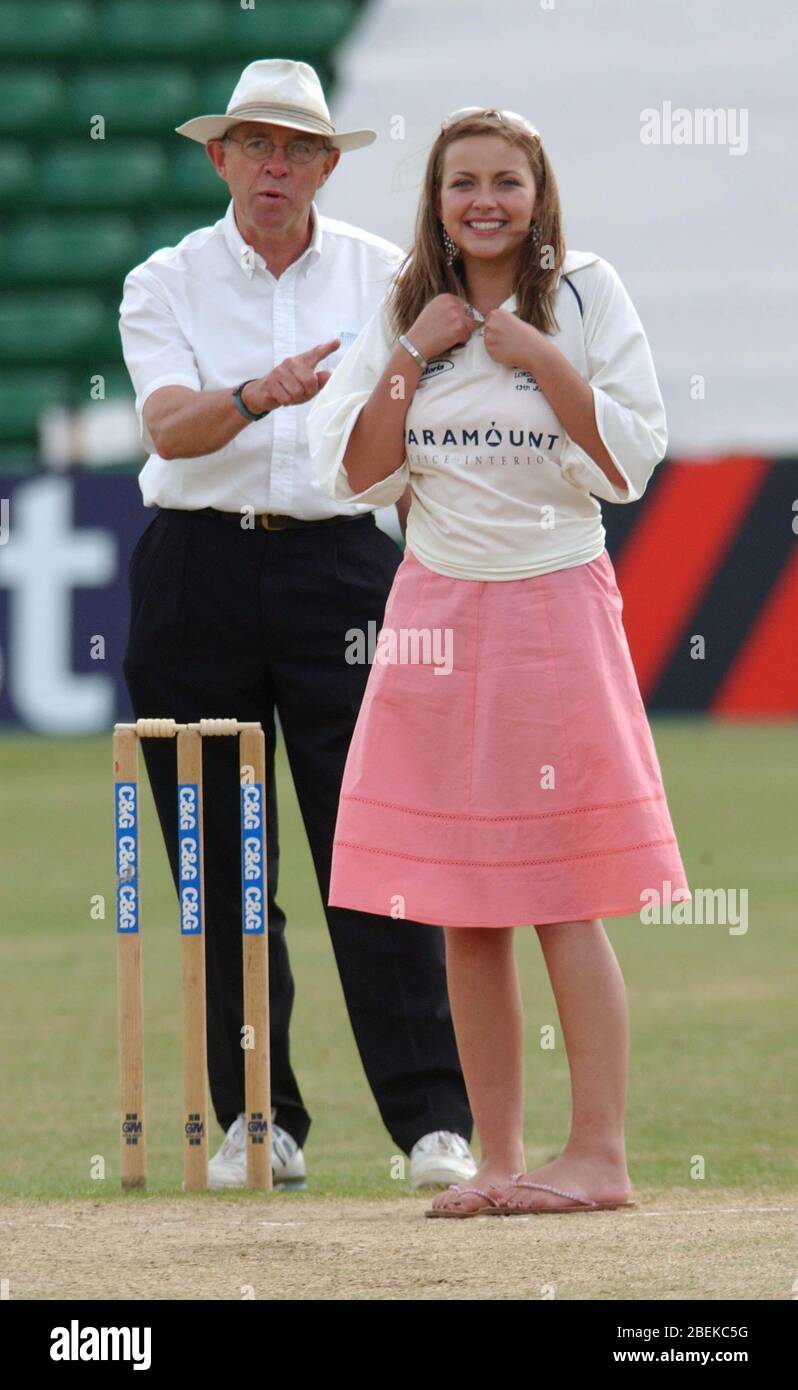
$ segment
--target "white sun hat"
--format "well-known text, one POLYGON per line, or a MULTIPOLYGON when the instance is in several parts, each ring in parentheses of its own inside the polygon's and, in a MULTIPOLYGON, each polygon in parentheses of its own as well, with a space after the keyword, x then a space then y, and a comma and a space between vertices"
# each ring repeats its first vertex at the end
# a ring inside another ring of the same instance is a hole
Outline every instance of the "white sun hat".
POLYGON ((332 122, 319 77, 314 69, 305 62, 282 59, 265 59, 252 62, 244 69, 231 97, 225 114, 207 115, 194 118, 175 128, 177 133, 202 144, 221 135, 240 122, 249 121, 277 124, 323 136, 343 152, 371 144, 377 137, 377 132, 367 128, 337 133, 332 122))

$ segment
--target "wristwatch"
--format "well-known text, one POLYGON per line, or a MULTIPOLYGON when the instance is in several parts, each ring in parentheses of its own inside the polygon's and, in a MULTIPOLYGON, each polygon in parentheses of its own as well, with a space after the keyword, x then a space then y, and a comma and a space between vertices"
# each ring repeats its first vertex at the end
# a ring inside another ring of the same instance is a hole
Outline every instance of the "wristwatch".
POLYGON ((237 389, 232 394, 236 407, 243 416, 249 421, 256 421, 261 419, 270 413, 270 408, 260 413, 254 413, 250 411, 243 400, 242 395, 243 390, 247 384, 256 379, 249 379, 239 385, 237 389))

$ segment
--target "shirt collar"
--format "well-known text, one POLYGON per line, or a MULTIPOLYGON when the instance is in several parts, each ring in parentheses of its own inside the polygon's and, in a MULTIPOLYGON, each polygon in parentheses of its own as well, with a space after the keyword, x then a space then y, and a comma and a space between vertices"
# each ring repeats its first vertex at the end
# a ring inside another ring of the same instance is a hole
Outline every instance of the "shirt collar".
POLYGON ((567 275, 571 272, 593 263, 599 259, 598 255, 591 253, 567 250, 565 254, 563 265, 557 281, 558 285, 563 275, 567 275))
MULTIPOLYGON (((565 254, 562 270, 558 275, 556 284, 559 286, 562 276, 597 261, 599 257, 595 254, 568 250, 565 254)), ((502 303, 501 308, 513 312, 517 310, 518 306, 517 296, 515 293, 502 303)))
MULTIPOLYGON (((247 244, 240 232, 235 218, 234 203, 231 198, 223 222, 223 231, 225 242, 232 256, 246 277, 251 280, 256 268, 262 270, 268 269, 264 258, 247 244)), ((320 258, 322 247, 322 235, 321 217, 314 201, 310 209, 312 232, 310 244, 294 264, 299 265, 307 259, 307 269, 320 258)))

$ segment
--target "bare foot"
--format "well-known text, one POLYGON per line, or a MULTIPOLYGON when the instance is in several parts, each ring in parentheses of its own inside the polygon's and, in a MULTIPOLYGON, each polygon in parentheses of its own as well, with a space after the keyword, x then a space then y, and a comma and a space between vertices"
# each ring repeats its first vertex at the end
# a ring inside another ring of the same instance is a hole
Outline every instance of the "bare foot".
POLYGON ((494 1197, 498 1197, 500 1192, 506 1188, 512 1176, 510 1167, 498 1167, 494 1165, 487 1165, 480 1168, 474 1177, 461 1184, 453 1185, 436 1195, 431 1204, 433 1210, 454 1210, 460 1212, 472 1211, 488 1205, 484 1198, 467 1189, 477 1188, 489 1193, 494 1197))
MULTIPOLYGON (((613 1160, 589 1155, 577 1156, 563 1153, 549 1163, 522 1175, 526 1181, 545 1183, 581 1198, 598 1202, 625 1203, 631 1199, 631 1184, 624 1159, 613 1160)), ((580 1205, 576 1202, 569 1204, 568 1199, 555 1193, 508 1185, 501 1194, 501 1205, 517 1210, 536 1211, 571 1205, 576 1208, 580 1205)))

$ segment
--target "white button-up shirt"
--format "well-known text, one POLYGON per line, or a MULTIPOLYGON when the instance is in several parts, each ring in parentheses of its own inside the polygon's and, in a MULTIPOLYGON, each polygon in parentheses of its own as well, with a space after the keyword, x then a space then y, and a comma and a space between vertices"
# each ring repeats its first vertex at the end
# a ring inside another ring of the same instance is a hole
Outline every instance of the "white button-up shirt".
MULTIPOLYGON (((598 432, 628 488, 619 489, 564 429, 531 372, 497 363, 486 351, 483 328, 475 331, 467 343, 432 360, 421 376, 405 416, 405 460, 392 474, 356 495, 350 487, 343 460, 351 432, 395 348, 385 303, 379 306, 331 380, 312 402, 308 420, 309 439, 319 479, 332 497, 388 506, 410 485, 412 499, 405 532, 408 548, 430 569, 458 579, 513 580, 586 563, 600 555, 606 540, 598 498, 625 504, 640 498, 657 463, 664 457, 667 439, 664 409, 647 340, 637 312, 614 267, 593 253, 567 252, 553 307, 559 328, 550 339, 592 387, 598 432)), ((515 294, 500 307, 512 312, 518 307, 515 294)))
POLYGON ((312 519, 371 511, 375 504, 333 499, 321 488, 309 457, 305 424, 309 404, 277 408, 261 421, 251 423, 223 448, 198 458, 164 460, 159 456, 143 421, 143 406, 155 389, 178 384, 198 390, 233 389, 246 379, 264 376, 286 358, 338 337, 342 346, 320 363, 317 370, 333 370, 385 294, 405 254, 395 244, 350 224, 321 215, 314 202, 311 206, 312 238, 304 253, 275 279, 263 259, 241 238, 231 200, 224 218, 185 237, 176 247, 158 250, 126 276, 120 313, 120 330, 125 361, 134 385, 143 443, 151 453, 139 476, 144 505, 183 509, 215 508, 236 513, 245 508, 312 519))

